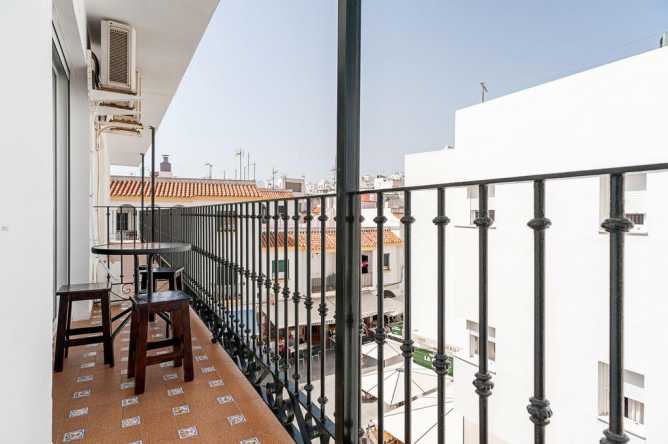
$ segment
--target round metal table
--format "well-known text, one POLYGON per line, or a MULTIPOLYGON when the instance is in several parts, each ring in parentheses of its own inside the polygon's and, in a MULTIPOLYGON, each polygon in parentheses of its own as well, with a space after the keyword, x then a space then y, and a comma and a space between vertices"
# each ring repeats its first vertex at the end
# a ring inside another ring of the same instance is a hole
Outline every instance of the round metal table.
MULTIPOLYGON (((179 242, 130 242, 126 243, 105 244, 96 245, 91 248, 91 252, 95 254, 111 256, 134 256, 134 276, 135 296, 139 296, 139 267, 138 256, 143 255, 147 255, 147 292, 146 297, 150 301, 153 291, 153 269, 152 265, 154 256, 160 254, 177 253, 186 252, 191 250, 191 244, 179 242)), ((129 320, 129 314, 133 308, 129 308, 116 315, 112 318, 112 322, 127 314, 128 315, 113 333, 112 338, 118 333, 129 320)))

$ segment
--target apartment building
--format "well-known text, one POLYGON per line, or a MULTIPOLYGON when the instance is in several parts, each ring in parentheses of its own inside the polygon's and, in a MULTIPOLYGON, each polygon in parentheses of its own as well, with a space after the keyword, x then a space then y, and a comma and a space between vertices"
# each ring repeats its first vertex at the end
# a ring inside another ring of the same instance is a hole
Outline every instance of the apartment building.
MULTIPOLYGON (((665 159, 668 140, 663 109, 668 101, 668 48, 660 48, 457 111, 454 148, 408 155, 404 161, 407 185, 468 181, 652 163, 665 159)), ((597 442, 608 423, 609 309, 609 234, 600 227, 609 214, 609 177, 598 176, 546 181, 546 215, 553 224, 546 231, 545 285, 546 395, 555 413, 545 432, 550 443, 597 442)), ((488 346, 489 369, 495 386, 489 399, 490 442, 520 444, 533 442, 533 430, 525 407, 533 393, 533 234, 527 223, 533 216, 532 186, 531 182, 498 184, 488 186, 488 214, 494 221, 489 231, 488 258, 489 317, 488 346)), ((625 304, 624 425, 631 442, 662 442, 662 428, 668 418, 662 402, 667 390, 661 381, 666 359, 668 304, 661 296, 668 259, 664 253, 668 236, 662 228, 668 221, 668 206, 663 195, 668 186, 667 172, 627 173, 625 181, 626 218, 635 224, 626 236, 625 304)), ((446 255, 446 342, 460 350, 454 360, 455 408, 463 417, 464 443, 477 443, 478 398, 472 385, 478 371, 479 333, 479 230, 475 223, 479 207, 478 186, 445 189, 445 213, 449 219, 444 244, 446 255)), ((412 286, 415 335, 435 342, 438 328, 434 311, 437 290, 436 267, 436 227, 432 222, 437 204, 435 191, 413 192, 413 271, 412 286)))

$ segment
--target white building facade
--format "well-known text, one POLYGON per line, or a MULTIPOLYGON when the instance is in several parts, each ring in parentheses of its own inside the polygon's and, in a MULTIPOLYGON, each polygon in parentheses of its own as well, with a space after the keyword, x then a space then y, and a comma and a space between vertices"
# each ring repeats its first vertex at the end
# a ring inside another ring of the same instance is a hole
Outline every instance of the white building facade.
MULTIPOLYGON (((406 156, 406 185, 417 185, 667 162, 668 135, 664 109, 668 101, 668 48, 662 48, 457 111, 455 148, 406 156)), ((553 223, 546 233, 546 395, 555 414, 547 428, 548 442, 561 443, 597 442, 607 426, 607 389, 609 294, 609 235, 599 227, 608 210, 607 177, 546 181, 546 215, 553 223)), ((533 236, 526 224, 533 216, 532 182, 489 186, 489 207, 495 220, 489 235, 489 349, 494 386, 489 402, 491 442, 520 444, 533 442, 533 426, 525 409, 533 390, 533 236)), ((661 296, 668 259, 664 253, 668 235, 662 228, 668 221, 667 172, 626 175, 626 215, 637 224, 626 237, 625 302, 625 426, 632 443, 661 443, 668 412, 661 401, 668 395, 662 376, 668 362, 664 350, 668 344, 668 333, 663 326, 668 318, 668 304, 661 296)), ((478 231, 472 222, 478 205, 476 188, 446 188, 446 214, 451 221, 446 230, 446 342, 457 348, 454 371, 456 408, 463 417, 464 443, 477 443, 478 397, 472 384, 478 361, 478 231)), ((412 288, 415 337, 432 342, 436 336, 436 230, 432 220, 436 213, 435 191, 413 192, 412 288)))
MULTIPOLYGON (((30 349, 30 359, 21 358, 2 368, 0 375, 9 383, 4 391, 7 401, 0 409, 6 425, 2 442, 23 443, 51 443, 52 431, 52 337, 56 304, 55 291, 61 284, 89 282, 95 279, 96 259, 90 253, 90 246, 98 241, 100 229, 93 206, 108 204, 109 165, 137 166, 150 141, 149 125, 158 127, 217 5, 218 0, 201 0, 196 7, 176 0, 156 1, 54 0, 27 1, 11 0, 3 4, 0 25, 6 69, 0 75, 8 105, 1 113, 5 161, 0 164, 3 210, 0 217, 0 250, 1 286, 9 297, 1 315, 1 345, 9 356, 23 356, 30 349), (122 96, 93 87, 91 50, 102 61, 100 28, 102 19, 116 20, 136 28, 136 69, 140 74, 144 92, 132 91, 132 101, 140 101, 142 131, 131 134, 115 133, 97 119, 112 110, 102 103, 122 96)), ((90 304, 82 303, 73 307, 73 320, 89 316, 90 304)))

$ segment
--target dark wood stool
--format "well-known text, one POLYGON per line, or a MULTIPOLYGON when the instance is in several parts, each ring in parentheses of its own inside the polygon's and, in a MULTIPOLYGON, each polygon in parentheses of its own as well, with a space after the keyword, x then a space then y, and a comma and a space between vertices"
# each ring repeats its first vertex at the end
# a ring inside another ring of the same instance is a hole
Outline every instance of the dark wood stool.
MULTIPOLYGON (((168 281, 169 290, 179 290, 183 291, 183 282, 182 275, 184 268, 182 267, 177 268, 163 267, 154 267, 153 272, 153 290, 156 291, 158 281, 168 281)), ((140 275, 140 288, 144 293, 146 290, 147 276, 147 269, 145 265, 139 269, 140 275)), ((166 323, 166 330, 165 334, 168 338, 170 332, 169 327, 169 319, 162 316, 166 323)), ((156 318, 154 312, 150 316, 150 322, 154 322, 156 318)))
MULTIPOLYGON (((157 281, 168 281, 169 286, 169 290, 179 290, 183 291, 183 278, 182 280, 183 267, 178 268, 162 267, 153 268, 153 284, 154 292, 157 287, 157 281)), ((146 268, 140 268, 140 287, 142 291, 146 291, 147 276, 147 272, 146 268)))
POLYGON ((142 295, 132 298, 134 306, 131 323, 131 338, 129 348, 128 366, 127 375, 135 378, 135 394, 142 394, 145 390, 145 378, 147 366, 169 361, 174 361, 174 367, 184 366, 184 380, 188 382, 194 380, 192 349, 189 312, 189 297, 185 292, 177 291, 154 292, 149 302, 147 295, 142 295), (173 332, 173 337, 157 341, 148 342, 148 327, 150 314, 169 313, 171 319, 173 332), (173 351, 162 355, 148 356, 147 351, 165 347, 173 347, 173 351))
POLYGON ((63 361, 69 347, 97 343, 104 343, 104 363, 114 367, 113 344, 113 338, 111 332, 110 295, 110 286, 105 282, 103 283, 91 283, 64 285, 58 289, 57 294, 60 298, 59 303, 54 370, 60 373, 63 369, 63 361), (102 316, 102 325, 98 326, 70 328, 72 301, 100 300, 102 316), (97 335, 77 338, 71 336, 90 335, 95 333, 102 333, 97 335))

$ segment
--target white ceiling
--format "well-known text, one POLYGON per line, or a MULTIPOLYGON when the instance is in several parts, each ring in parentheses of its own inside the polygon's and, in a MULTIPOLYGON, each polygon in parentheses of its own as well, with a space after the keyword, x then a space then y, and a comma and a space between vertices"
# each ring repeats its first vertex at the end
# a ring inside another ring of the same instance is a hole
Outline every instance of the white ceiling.
POLYGON ((86 0, 85 4, 92 51, 100 58, 100 19, 111 19, 129 24, 135 28, 136 32, 137 69, 141 72, 143 95, 142 122, 146 129, 141 137, 115 134, 108 134, 107 139, 111 165, 137 166, 140 161, 140 153, 145 152, 150 146, 150 132, 147 128, 152 125, 158 127, 170 103, 204 33, 219 0, 199 0, 195 1, 175 0, 86 0))

